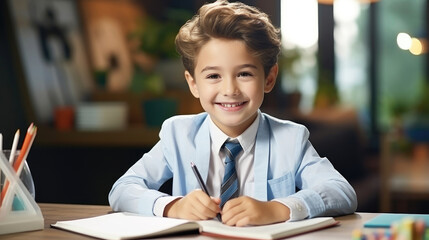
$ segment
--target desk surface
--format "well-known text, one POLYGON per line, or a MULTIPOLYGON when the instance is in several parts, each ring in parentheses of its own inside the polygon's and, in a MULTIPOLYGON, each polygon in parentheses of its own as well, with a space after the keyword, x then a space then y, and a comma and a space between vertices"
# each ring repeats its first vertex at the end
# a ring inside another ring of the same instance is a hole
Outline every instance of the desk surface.
MULTIPOLYGON (((44 230, 19 233, 4 235, 0 235, 0 238, 4 240, 30 239, 35 240, 44 239, 53 239, 57 240, 68 239, 95 239, 90 237, 85 236, 65 231, 56 229, 50 227, 51 224, 61 220, 69 220, 88 217, 96 216, 108 213, 112 209, 108 206, 88 205, 56 204, 40 203, 39 205, 44 216, 45 222, 45 226, 44 230)), ((353 229, 362 229, 364 222, 374 217, 379 214, 373 213, 358 213, 350 215, 335 218, 340 221, 340 225, 338 226, 296 236, 288 239, 311 240, 317 239, 321 240, 326 239, 332 240, 339 239, 351 239, 353 229)), ((216 239, 210 237, 192 234, 183 236, 170 237, 167 239, 216 239)))

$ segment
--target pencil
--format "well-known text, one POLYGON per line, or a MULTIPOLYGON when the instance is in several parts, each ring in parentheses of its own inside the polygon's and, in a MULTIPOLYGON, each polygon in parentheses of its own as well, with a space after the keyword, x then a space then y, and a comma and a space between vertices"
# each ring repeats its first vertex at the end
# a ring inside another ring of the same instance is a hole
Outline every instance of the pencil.
POLYGON ((9 159, 9 163, 12 165, 14 161, 14 157, 16 153, 17 147, 18 142, 20 134, 20 130, 18 129, 15 134, 14 137, 13 142, 10 153, 9 159))
POLYGON ((200 186, 205 193, 210 196, 210 195, 199 172, 197 167, 196 166, 192 161, 191 163, 191 167, 193 171, 200 186))
MULTIPOLYGON (((191 167, 194 173, 199 184, 203 191, 204 192, 209 196, 211 196, 210 195, 206 186, 200 174, 196 165, 191 160, 191 167)), ((221 216, 218 212, 217 216, 216 216, 219 221, 222 222, 221 216)))
MULTIPOLYGON (((13 170, 19 175, 22 170, 24 163, 24 161, 27 156, 32 144, 34 140, 35 135, 37 131, 37 127, 35 127, 32 123, 28 129, 26 135, 24 139, 24 142, 19 155, 13 165, 13 170)), ((5 183, 5 184, 2 190, 1 195, 0 205, 1 207, 3 201, 5 198, 8 191, 9 183, 6 178, 5 183)))
MULTIPOLYGON (((26 150, 22 158, 20 164, 15 166, 15 164, 14 163, 14 168, 17 173, 18 177, 19 177, 22 171, 24 164, 29 152, 32 145, 34 141, 34 139, 37 133, 37 128, 35 125, 32 130, 31 137, 27 151, 26 150)), ((20 154, 21 156, 21 151, 20 154)), ((19 156, 18 157, 19 159, 19 156)))
POLYGON ((28 129, 22 146, 19 154, 16 160, 14 161, 13 166, 15 172, 18 172, 18 170, 23 161, 27 155, 32 143, 33 136, 36 128, 32 123, 28 129))
MULTIPOLYGON (((15 134, 14 137, 12 146, 10 151, 9 162, 12 166, 14 158, 15 155, 20 133, 19 129, 18 129, 15 134)), ((0 190, 0 194, 3 189, 3 185, 1 189, 0 190)), ((0 177, 0 182, 2 181, 0 177)), ((0 201, 1 203, 1 198, 0 201)))

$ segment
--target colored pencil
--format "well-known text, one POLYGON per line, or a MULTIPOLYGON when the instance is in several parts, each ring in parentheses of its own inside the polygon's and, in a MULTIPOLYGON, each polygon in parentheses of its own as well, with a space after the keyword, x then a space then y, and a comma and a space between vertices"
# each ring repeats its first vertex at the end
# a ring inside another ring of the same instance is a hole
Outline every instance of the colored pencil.
MULTIPOLYGON (((35 137, 37 133, 37 128, 35 125, 32 130, 31 137, 28 148, 28 150, 24 152, 24 154, 22 157, 22 159, 20 159, 19 158, 20 157, 19 155, 18 157, 17 162, 20 160, 20 163, 14 163, 14 168, 17 173, 18 177, 19 177, 22 171, 24 164, 25 166, 25 161, 27 157, 34 140, 35 137)), ((22 149, 20 153, 21 156, 22 149)))

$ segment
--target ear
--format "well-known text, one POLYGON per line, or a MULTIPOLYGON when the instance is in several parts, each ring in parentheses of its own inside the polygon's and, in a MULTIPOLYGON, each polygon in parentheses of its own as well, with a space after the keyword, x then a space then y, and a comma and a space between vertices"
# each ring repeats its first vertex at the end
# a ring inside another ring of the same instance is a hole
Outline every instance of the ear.
POLYGON ((188 71, 185 71, 185 78, 187 82, 189 88, 192 94, 195 98, 199 98, 199 94, 197 85, 195 80, 192 76, 188 71))
POLYGON ((274 88, 276 81, 278 73, 278 64, 275 64, 270 70, 270 71, 266 79, 265 78, 264 91, 265 93, 269 93, 274 88))

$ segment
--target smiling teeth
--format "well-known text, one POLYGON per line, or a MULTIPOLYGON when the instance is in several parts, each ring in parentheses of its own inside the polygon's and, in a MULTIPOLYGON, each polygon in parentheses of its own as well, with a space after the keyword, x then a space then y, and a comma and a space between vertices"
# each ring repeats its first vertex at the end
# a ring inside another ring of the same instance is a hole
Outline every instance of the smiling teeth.
POLYGON ((237 103, 233 104, 222 104, 223 107, 229 107, 227 108, 236 107, 241 105, 244 103, 237 103))

